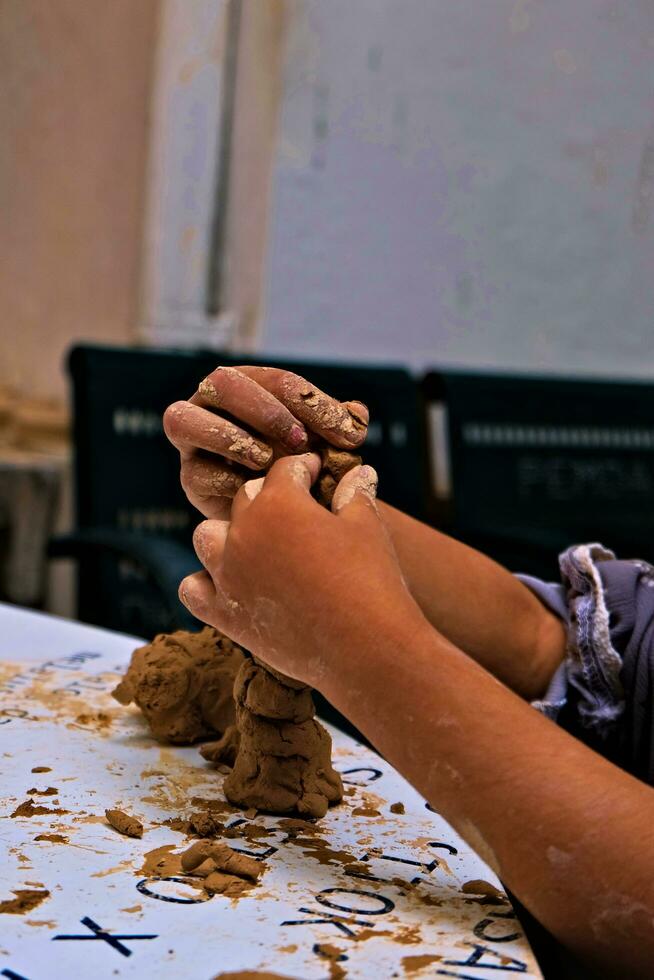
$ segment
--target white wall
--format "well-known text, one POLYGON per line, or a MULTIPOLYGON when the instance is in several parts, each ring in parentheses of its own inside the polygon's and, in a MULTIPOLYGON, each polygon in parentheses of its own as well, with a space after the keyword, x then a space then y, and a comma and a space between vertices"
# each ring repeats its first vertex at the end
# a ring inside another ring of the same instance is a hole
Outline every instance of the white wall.
POLYGON ((284 87, 272 191, 273 204, 261 345, 266 352, 330 358, 397 360, 416 366, 450 364, 583 373, 652 375, 654 362, 654 3, 646 0, 400 0, 292 0, 288 3, 284 87))

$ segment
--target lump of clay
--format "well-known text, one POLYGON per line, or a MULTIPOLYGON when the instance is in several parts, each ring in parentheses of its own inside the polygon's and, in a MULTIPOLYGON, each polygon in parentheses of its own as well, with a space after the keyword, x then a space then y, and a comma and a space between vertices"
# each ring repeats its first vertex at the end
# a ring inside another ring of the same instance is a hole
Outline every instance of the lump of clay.
POLYGON ((204 888, 211 894, 223 894, 229 897, 237 897, 257 883, 265 868, 259 861, 233 850, 228 844, 202 840, 193 845, 181 855, 182 872, 204 878, 204 888))
POLYGON ((238 730, 240 737, 233 770, 225 779, 223 786, 226 797, 233 804, 280 814, 296 812, 311 817, 324 817, 329 805, 341 801, 343 794, 341 778, 331 765, 331 736, 314 717, 315 710, 310 690, 307 686, 273 671, 255 659, 243 663, 237 676, 234 689, 238 730))
POLYGON ((144 829, 142 823, 136 818, 127 814, 123 811, 119 809, 105 809, 105 815, 107 820, 110 825, 120 833, 126 836, 137 838, 142 838, 144 829))
POLYGON ((188 744, 224 733, 236 721, 233 691, 234 679, 244 660, 244 654, 239 647, 212 627, 206 627, 199 632, 178 631, 171 634, 160 634, 149 644, 135 650, 125 677, 112 693, 121 704, 135 702, 142 711, 154 735, 158 740, 178 744, 188 744))
POLYGON ((331 446, 324 446, 319 450, 322 464, 316 485, 315 495, 318 502, 328 508, 330 507, 337 485, 345 474, 354 467, 362 463, 362 457, 351 452, 336 449, 331 446))

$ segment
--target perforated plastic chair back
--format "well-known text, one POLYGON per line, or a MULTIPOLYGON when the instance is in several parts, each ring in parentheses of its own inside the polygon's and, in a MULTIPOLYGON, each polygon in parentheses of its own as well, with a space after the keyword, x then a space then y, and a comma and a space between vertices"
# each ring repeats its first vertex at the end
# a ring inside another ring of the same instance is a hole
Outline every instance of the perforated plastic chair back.
POLYGON ((624 557, 654 558, 654 385, 646 383, 442 372, 429 374, 424 382, 433 460, 432 512, 448 515, 451 529, 470 543, 487 548, 499 561, 535 574, 556 575, 556 553, 574 542, 601 541, 624 557))

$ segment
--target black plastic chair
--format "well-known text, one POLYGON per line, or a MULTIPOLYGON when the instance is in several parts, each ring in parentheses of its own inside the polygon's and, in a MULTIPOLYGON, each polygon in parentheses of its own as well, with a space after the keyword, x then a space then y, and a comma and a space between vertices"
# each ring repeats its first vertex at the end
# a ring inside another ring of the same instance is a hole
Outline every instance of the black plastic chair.
POLYGON ((510 568, 549 578, 558 578, 556 559, 559 552, 572 543, 601 541, 624 557, 654 558, 654 386, 650 383, 440 372, 427 375, 424 386, 432 462, 431 519, 510 568))

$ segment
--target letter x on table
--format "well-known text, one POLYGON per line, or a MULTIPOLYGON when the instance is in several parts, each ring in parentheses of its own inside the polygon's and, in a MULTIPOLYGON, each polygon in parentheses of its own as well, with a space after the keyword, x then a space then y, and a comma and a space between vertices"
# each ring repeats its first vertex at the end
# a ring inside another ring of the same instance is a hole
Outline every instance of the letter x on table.
POLYGON ((127 957, 131 955, 132 951, 125 946, 120 940, 149 940, 159 937, 155 934, 146 934, 112 935, 101 927, 89 917, 85 917, 80 920, 94 935, 58 935, 53 937, 53 941, 60 940, 101 940, 106 942, 121 954, 127 957))

